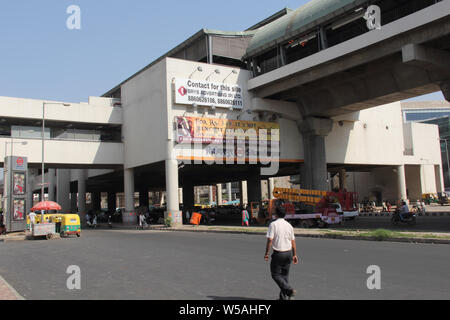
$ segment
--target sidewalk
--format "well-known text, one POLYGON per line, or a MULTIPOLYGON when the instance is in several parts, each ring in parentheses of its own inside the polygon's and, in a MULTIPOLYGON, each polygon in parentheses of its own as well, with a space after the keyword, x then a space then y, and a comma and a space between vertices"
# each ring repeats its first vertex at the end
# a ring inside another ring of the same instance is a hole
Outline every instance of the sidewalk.
POLYGON ((7 300, 26 300, 13 288, 0 276, 0 301, 7 300))

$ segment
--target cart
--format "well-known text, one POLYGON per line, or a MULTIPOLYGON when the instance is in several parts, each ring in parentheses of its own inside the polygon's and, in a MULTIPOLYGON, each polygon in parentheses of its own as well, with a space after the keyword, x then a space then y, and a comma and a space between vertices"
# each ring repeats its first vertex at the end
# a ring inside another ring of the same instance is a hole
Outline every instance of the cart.
POLYGON ((33 238, 40 237, 44 237, 48 240, 50 240, 55 233, 55 224, 53 223, 46 223, 42 224, 34 224, 32 227, 32 236, 33 238))

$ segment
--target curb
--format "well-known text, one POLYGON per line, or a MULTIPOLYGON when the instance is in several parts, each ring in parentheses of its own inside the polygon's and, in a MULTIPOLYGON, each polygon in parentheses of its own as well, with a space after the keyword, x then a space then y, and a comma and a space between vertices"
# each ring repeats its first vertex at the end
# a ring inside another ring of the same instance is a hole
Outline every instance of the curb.
MULTIPOLYGON (((335 239, 340 240, 349 240, 366 241, 389 242, 415 243, 420 244, 450 244, 450 239, 437 239, 415 238, 393 238, 379 239, 375 237, 353 236, 342 235, 332 234, 295 234, 296 237, 305 238, 335 239)), ((184 229, 170 228, 158 227, 149 229, 153 231, 180 232, 191 232, 214 233, 243 234, 250 235, 266 235, 266 232, 258 232, 260 231, 253 232, 226 230, 209 230, 205 229, 201 230, 195 229, 184 229)))

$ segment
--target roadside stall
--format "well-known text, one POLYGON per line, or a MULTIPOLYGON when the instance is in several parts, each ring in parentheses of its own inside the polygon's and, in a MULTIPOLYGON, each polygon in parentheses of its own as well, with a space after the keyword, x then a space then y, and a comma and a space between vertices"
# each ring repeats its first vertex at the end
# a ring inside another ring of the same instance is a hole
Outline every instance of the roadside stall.
POLYGON ((31 236, 34 238, 44 237, 48 240, 52 238, 56 233, 56 224, 54 221, 55 214, 45 214, 45 211, 54 211, 61 210, 61 206, 55 202, 49 201, 40 202, 31 209, 32 212, 36 212, 40 211, 42 215, 37 215, 34 223, 33 223, 27 219, 27 224, 29 224, 31 232, 31 236))

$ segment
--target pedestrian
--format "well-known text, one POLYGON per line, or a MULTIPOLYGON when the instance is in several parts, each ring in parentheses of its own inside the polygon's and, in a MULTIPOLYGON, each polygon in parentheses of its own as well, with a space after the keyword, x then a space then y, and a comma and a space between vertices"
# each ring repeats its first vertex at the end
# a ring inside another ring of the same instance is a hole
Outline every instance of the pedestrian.
POLYGON ((270 224, 267 234, 267 240, 265 256, 265 261, 269 261, 269 257, 270 249, 273 249, 272 257, 270 265, 271 274, 272 278, 276 283, 280 289, 279 300, 290 300, 295 296, 296 292, 289 284, 289 273, 292 262, 296 265, 299 262, 296 251, 296 245, 293 227, 284 219, 286 212, 280 208, 276 207, 276 215, 278 219, 270 224))
POLYGON ((30 226, 30 230, 32 233, 33 229, 33 228, 36 222, 36 214, 34 212, 30 212, 29 214, 30 226))
POLYGON ((145 220, 145 216, 143 212, 141 210, 139 217, 139 228, 142 229, 146 228, 148 226, 145 220))
POLYGON ((242 226, 246 226, 249 227, 249 219, 250 219, 248 211, 247 211, 245 207, 242 212, 242 226))
POLYGON ((186 211, 186 223, 189 224, 190 222, 190 215, 189 211, 186 211))

